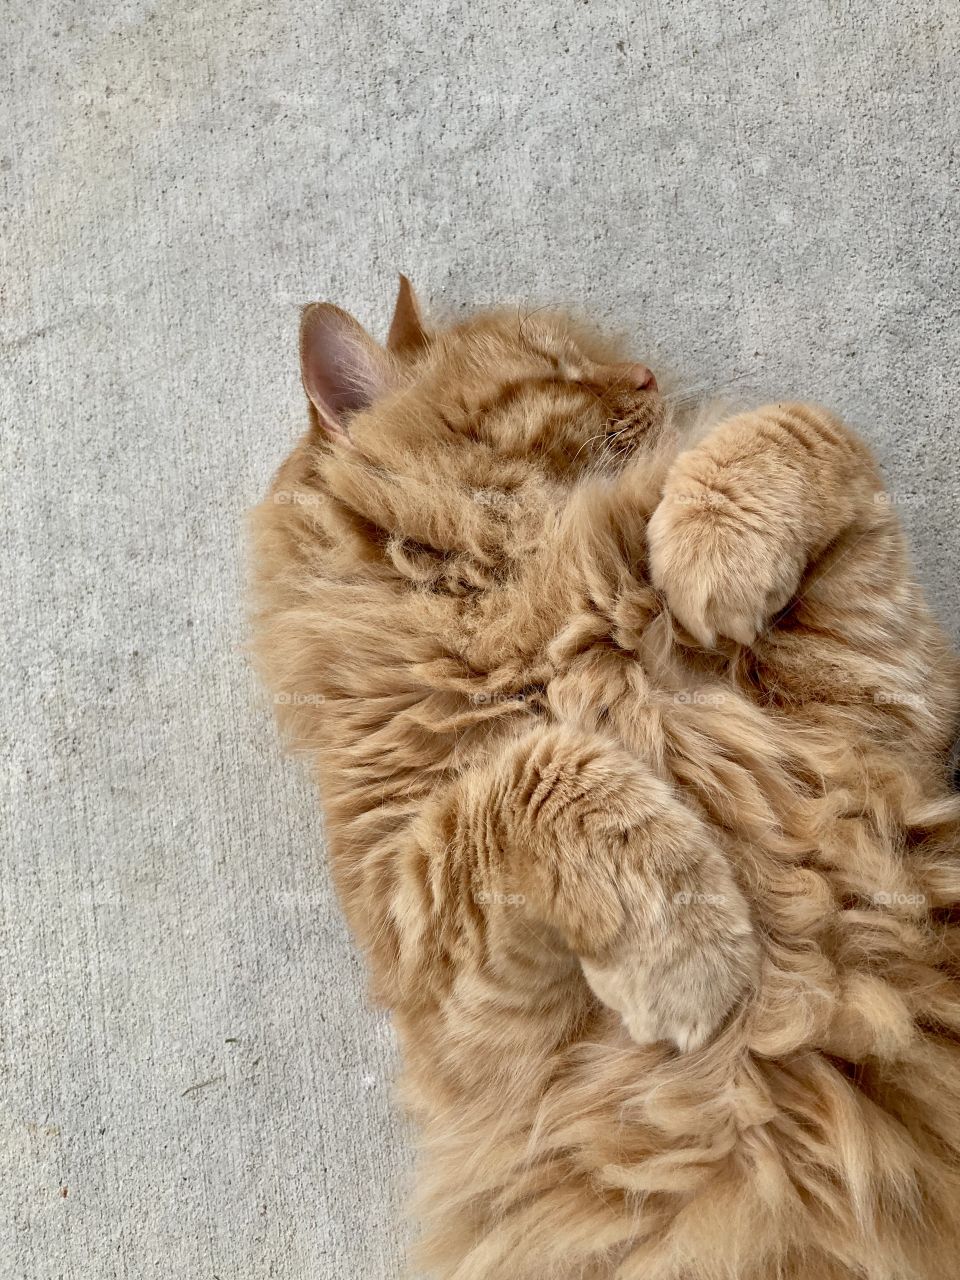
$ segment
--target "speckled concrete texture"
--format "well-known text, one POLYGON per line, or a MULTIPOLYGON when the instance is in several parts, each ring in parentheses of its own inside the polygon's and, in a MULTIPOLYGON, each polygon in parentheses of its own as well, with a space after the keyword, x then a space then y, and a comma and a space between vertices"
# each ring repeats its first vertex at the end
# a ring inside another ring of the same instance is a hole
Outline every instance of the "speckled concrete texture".
POLYGON ((398 268, 411 274, 428 304, 451 316, 488 301, 571 302, 636 338, 636 354, 677 367, 692 384, 747 399, 809 395, 845 413, 874 441, 911 534, 919 572, 954 637, 960 629, 956 394, 960 353, 957 166, 960 13, 946 0, 632 4, 441 0, 177 4, 127 1, 98 6, 12 0, 2 30, 0 173, 4 223, 1 399, 6 495, 0 514, 4 566, 3 871, 0 876, 1 1276, 4 1280, 251 1280, 390 1280, 403 1272, 401 1206, 410 1163, 410 1139, 389 1098, 396 1056, 387 1020, 366 1005, 363 975, 329 891, 316 798, 296 765, 284 759, 244 656, 242 520, 305 420, 294 355, 298 303, 333 298, 383 334, 398 268))

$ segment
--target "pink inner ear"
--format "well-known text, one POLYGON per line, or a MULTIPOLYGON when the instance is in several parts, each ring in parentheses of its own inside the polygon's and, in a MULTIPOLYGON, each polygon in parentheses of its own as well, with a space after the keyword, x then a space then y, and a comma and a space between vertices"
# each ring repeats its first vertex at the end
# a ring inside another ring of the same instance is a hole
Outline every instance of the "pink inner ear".
POLYGON ((304 387, 319 416, 321 424, 328 435, 344 436, 346 418, 368 406, 388 388, 389 366, 386 355, 354 319, 345 312, 328 304, 313 304, 305 309, 302 319, 300 341, 301 369, 304 387))

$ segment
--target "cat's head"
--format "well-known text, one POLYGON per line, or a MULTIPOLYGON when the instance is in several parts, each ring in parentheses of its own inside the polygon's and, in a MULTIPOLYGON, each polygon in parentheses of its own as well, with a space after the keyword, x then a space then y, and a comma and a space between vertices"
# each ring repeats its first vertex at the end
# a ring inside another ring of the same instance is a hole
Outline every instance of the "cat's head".
POLYGON ((644 365, 632 362, 570 319, 552 311, 495 310, 438 331, 427 327, 408 281, 403 278, 386 346, 381 346, 347 313, 327 303, 310 304, 303 312, 300 337, 301 371, 310 406, 318 477, 351 526, 416 576, 433 576, 441 564, 485 577, 527 546, 545 512, 562 507, 566 497, 591 476, 616 474, 659 441, 667 414, 653 373, 644 365))

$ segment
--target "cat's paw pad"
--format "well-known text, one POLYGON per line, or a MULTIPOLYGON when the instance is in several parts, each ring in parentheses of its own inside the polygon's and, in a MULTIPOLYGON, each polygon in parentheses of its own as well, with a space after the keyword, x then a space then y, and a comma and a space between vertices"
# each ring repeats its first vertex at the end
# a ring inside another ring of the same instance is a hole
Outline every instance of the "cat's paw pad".
POLYGON ((763 518, 752 518, 727 499, 688 481, 667 488, 647 527, 651 583, 664 594, 671 613, 698 642, 710 649, 720 636, 749 646, 776 613, 785 607, 797 590, 803 567, 786 549, 786 541, 763 518))

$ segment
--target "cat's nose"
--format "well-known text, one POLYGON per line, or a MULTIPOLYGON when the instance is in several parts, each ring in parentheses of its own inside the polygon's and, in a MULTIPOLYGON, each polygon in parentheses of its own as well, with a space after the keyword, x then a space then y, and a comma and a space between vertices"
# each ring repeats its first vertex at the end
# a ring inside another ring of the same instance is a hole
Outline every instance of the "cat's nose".
POLYGON ((654 392, 659 388, 655 376, 648 366, 641 363, 631 362, 622 363, 609 365, 605 367, 606 378, 621 389, 654 392))
POLYGON ((623 379, 629 386, 638 390, 651 391, 656 391, 658 386, 655 376, 648 366, 641 363, 631 363, 623 366, 623 379))

